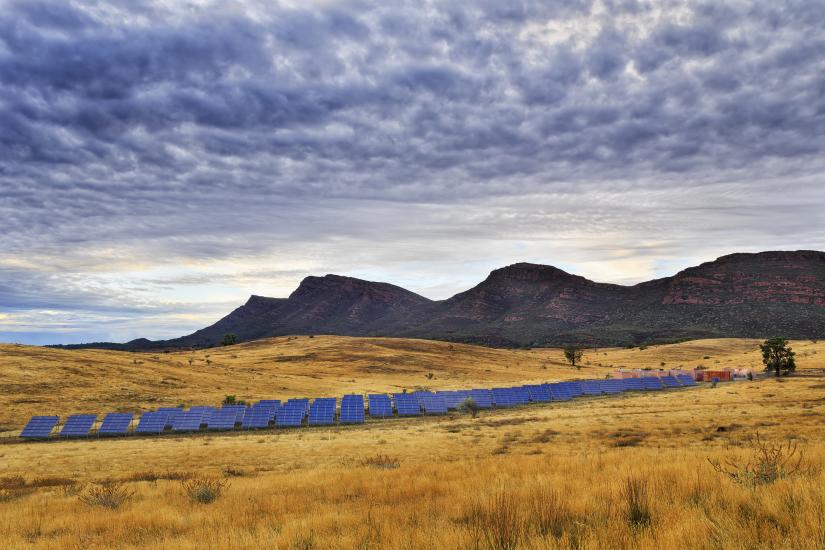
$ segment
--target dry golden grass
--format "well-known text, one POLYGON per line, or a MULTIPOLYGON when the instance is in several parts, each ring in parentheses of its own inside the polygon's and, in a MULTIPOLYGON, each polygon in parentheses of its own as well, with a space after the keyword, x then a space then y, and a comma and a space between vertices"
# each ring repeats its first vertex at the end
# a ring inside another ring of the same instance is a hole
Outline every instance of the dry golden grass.
MULTIPOLYGON (((796 341, 800 370, 794 377, 672 391, 608 397, 468 415, 369 422, 366 426, 189 436, 0 445, 0 539, 7 548, 379 548, 825 548, 825 347, 796 341), (744 486, 714 471, 707 459, 743 462, 758 431, 764 441, 797 440, 811 471, 757 487, 744 486), (86 506, 79 498, 85 484, 119 480, 135 496, 116 510, 86 506), (222 496, 209 505, 191 501, 180 481, 190 475, 233 478, 222 496), (48 477, 64 479, 61 485, 42 481, 48 477)), ((185 354, 162 354, 157 361, 142 355, 143 366, 129 363, 133 355, 107 352, 72 352, 3 346, 0 372, 42 381, 97 356, 98 369, 111 364, 137 394, 158 399, 139 401, 145 407, 178 401, 210 403, 232 392, 242 397, 339 394, 352 390, 491 385, 501 382, 603 376, 611 365, 639 366, 748 365, 759 361, 754 340, 716 340, 632 350, 588 351, 584 359, 592 364, 579 371, 563 366, 558 350, 504 351, 427 342, 316 337, 198 352, 197 357, 211 356, 212 365, 189 369, 185 354), (183 388, 157 384, 159 374, 168 370, 187 383, 183 388), (57 353, 37 375, 28 368, 57 353), (274 362, 272 358, 287 350, 294 359, 274 362), (42 354, 40 359, 25 358, 21 350, 42 354), (250 384, 249 395, 230 385, 250 384), (208 385, 217 381, 226 386, 217 392, 208 385), (182 399, 190 388, 196 398, 182 399)), ((60 411, 83 410, 92 404, 78 388, 56 396, 35 388, 30 395, 60 411)), ((128 403, 116 384, 79 375, 105 404, 128 403)), ((5 408, 15 398, 3 390, 1 407, 9 423, 29 413, 5 408)))

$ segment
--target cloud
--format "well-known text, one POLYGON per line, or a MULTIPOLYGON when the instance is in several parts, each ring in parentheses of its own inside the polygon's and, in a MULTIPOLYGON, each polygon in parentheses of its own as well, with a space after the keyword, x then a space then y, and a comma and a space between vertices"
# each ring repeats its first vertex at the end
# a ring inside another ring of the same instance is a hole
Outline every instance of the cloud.
MULTIPOLYGON (((48 334, 48 316, 21 313, 54 310, 129 319, 116 334, 121 339, 146 335, 150 322, 175 337, 192 326, 157 320, 191 312, 205 321, 247 293, 285 295, 304 275, 329 271, 386 279, 441 298, 483 277, 484 271, 517 260, 542 261, 618 282, 635 281, 726 252, 772 248, 821 248, 825 112, 825 9, 820 2, 797 0, 778 6, 760 2, 601 1, 434 3, 352 1, 314 3, 217 2, 194 5, 158 2, 6 2, 0 12, 0 311, 15 310, 20 330, 48 334), (633 258, 615 264, 614 250, 626 250, 633 258)), ((91 330, 78 320, 77 339, 91 330)))

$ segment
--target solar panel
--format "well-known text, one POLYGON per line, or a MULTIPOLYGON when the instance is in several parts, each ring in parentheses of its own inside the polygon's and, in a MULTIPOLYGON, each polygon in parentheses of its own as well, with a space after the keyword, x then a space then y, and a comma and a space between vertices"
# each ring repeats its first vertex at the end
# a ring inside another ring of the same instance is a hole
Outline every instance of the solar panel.
POLYGON ((547 386, 553 401, 569 401, 572 397, 569 387, 562 383, 554 383, 547 386))
POLYGON ((642 377, 640 379, 645 390, 659 390, 663 388, 663 384, 661 380, 657 377, 642 377))
POLYGON ((275 406, 259 403, 252 406, 245 414, 242 423, 242 427, 247 429, 260 428, 267 428, 272 420, 276 410, 275 406))
POLYGON ((135 432, 141 434, 159 434, 163 432, 166 427, 171 413, 163 411, 155 411, 153 412, 146 412, 142 414, 135 432))
POLYGON ((525 405, 530 402, 530 398, 529 391, 523 386, 518 386, 510 388, 511 394, 514 400, 517 405, 525 405))
POLYGON ((24 438, 47 438, 59 421, 59 416, 33 416, 29 421, 22 431, 20 436, 24 438))
POLYGON ((162 412, 167 413, 167 417, 166 424, 165 428, 171 428, 175 418, 179 415, 183 413, 183 409, 179 407, 162 407, 157 409, 157 412, 162 412))
MULTIPOLYGON (((360 424, 364 423, 365 412, 364 411, 364 400, 362 395, 348 394, 343 397, 341 402, 340 419, 340 424, 360 424)), ((378 397, 386 398, 386 404, 389 408, 389 416, 392 416, 392 410, 389 398, 385 395, 379 395, 378 397)), ((370 399, 370 411, 372 416, 373 401, 370 399)))
POLYGON ((80 414, 69 416, 60 432, 59 436, 68 437, 88 437, 91 430, 97 418, 97 414, 80 414))
POLYGON ((337 400, 334 398, 316 398, 313 402, 310 408, 308 421, 308 425, 315 426, 332 425, 334 421, 337 400))
POLYGON ((207 429, 211 431, 226 430, 232 430, 235 426, 237 418, 237 410, 233 408, 224 407, 211 413, 208 419, 206 419, 207 429))
POLYGON ((199 431, 201 425, 207 422, 205 415, 209 412, 202 407, 193 407, 188 411, 184 412, 175 417, 172 423, 172 432, 188 432, 199 431))
POLYGON ((471 396, 471 392, 468 390, 445 390, 443 391, 437 391, 436 395, 440 396, 444 399, 448 409, 452 410, 457 409, 471 396))
MULTIPOLYGON (((368 394, 368 401, 369 413, 372 418, 385 418, 393 416, 393 410, 392 403, 388 395, 384 394, 368 394)), ((342 415, 341 419, 343 423, 343 400, 342 403, 342 415)))
POLYGON ((679 383, 685 386, 692 386, 696 385, 696 381, 691 377, 689 375, 679 374, 681 375, 676 375, 676 378, 679 383))
POLYGON ((601 389, 603 393, 608 394, 615 394, 620 393, 624 391, 624 385, 620 379, 608 379, 600 382, 601 389))
POLYGON ((675 377, 671 376, 662 376, 661 381, 666 388, 676 388, 681 387, 681 384, 677 381, 675 377))
POLYGON ((423 398, 422 403, 422 407, 424 411, 424 414, 428 415, 447 414, 448 411, 446 402, 443 397, 435 394, 430 393, 422 396, 423 398))
POLYGON ((560 383, 568 392, 571 398, 578 397, 584 395, 583 387, 580 381, 568 381, 566 382, 562 382, 560 383))
POLYGON ((235 424, 242 423, 242 422, 246 412, 247 408, 245 405, 225 405, 221 407, 221 410, 231 410, 235 412, 235 424))
POLYGON ((307 414, 309 399, 289 399, 281 408, 276 411, 276 426, 280 428, 287 427, 300 427, 303 423, 303 421, 307 414))
POLYGON ((421 408, 419 403, 415 396, 411 394, 401 393, 394 394, 395 406, 399 416, 419 416, 421 413, 421 408))
POLYGON ((125 435, 133 418, 133 413, 108 413, 104 418, 102 423, 98 431, 98 435, 102 436, 111 435, 125 435))
POLYGON ((624 386, 626 391, 640 391, 645 389, 641 379, 639 378, 627 378, 621 380, 624 386))
POLYGON ((531 401, 536 402, 548 402, 552 400, 552 397, 549 390, 549 387, 546 385, 540 384, 542 385, 527 385, 523 387, 528 391, 529 395, 531 401))
POLYGON ((492 391, 493 397, 493 401, 498 409, 499 408, 513 407, 517 404, 515 395, 512 391, 512 388, 493 388, 492 391))
POLYGON ((474 402, 479 409, 490 409, 493 405, 493 395, 491 390, 487 389, 472 389, 470 392, 470 397, 474 402))
POLYGON ((602 392, 600 382, 596 380, 584 380, 580 382, 582 391, 584 395, 601 395, 602 392))

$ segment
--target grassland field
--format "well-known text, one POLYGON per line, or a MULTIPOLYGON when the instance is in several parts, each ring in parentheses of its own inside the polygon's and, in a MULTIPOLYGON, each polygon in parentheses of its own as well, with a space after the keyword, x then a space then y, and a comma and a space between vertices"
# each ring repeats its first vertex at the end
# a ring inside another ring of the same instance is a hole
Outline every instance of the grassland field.
POLYGON ((0 345, 0 478, 0 547, 14 548, 825 548, 825 342, 792 341, 799 369, 794 376, 670 391, 592 398, 469 415, 374 421, 361 426, 20 444, 14 437, 31 414, 150 410, 169 405, 216 405, 229 393, 243 399, 337 396, 352 392, 466 388, 583 378, 602 378, 616 368, 760 367, 758 340, 706 340, 645 348, 586 350, 581 370, 566 365, 559 349, 505 350, 418 340, 300 336, 192 352, 145 354, 0 345), (757 435, 771 445, 793 441, 804 453, 802 468, 767 484, 738 483, 713 468, 708 459, 746 462, 752 455, 757 435), (112 482, 133 496, 116 509, 89 506, 80 499, 102 482, 112 482), (182 488, 184 478, 223 480, 229 485, 211 505, 192 501, 182 488))

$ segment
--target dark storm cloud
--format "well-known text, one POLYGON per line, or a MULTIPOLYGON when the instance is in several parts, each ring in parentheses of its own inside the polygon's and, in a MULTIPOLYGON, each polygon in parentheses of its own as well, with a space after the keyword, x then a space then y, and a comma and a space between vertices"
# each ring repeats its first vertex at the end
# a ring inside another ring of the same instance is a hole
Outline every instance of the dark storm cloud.
MULTIPOLYGON (((25 0, 0 4, 0 269, 0 307, 109 307, 110 294, 83 279, 118 269, 138 270, 190 261, 232 261, 251 264, 274 252, 326 259, 316 264, 336 270, 338 253, 376 266, 402 261, 403 253, 389 241, 412 243, 423 237, 466 243, 509 235, 525 241, 545 239, 546 226, 562 232, 571 221, 604 232, 649 217, 653 234, 670 234, 683 213, 676 204, 724 203, 735 194, 742 198, 734 215, 742 241, 818 243, 795 222, 820 220, 811 208, 825 201, 825 191, 814 182, 825 161, 825 5, 817 1, 765 2, 590 1, 368 2, 221 2, 203 6, 156 2, 46 2, 25 0), (768 240, 753 213, 779 191, 788 203, 768 240), (532 196, 532 200, 511 204, 511 197, 532 196), (366 247, 379 252, 368 258, 359 253, 366 247)), ((149 274, 145 280, 215 281, 228 275, 195 273, 149 274)), ((302 267, 238 267, 236 279, 251 270, 299 273, 302 267)), ((679 243, 702 241, 701 229, 669 235, 679 243)), ((714 227, 716 213, 703 209, 703 227, 714 227)), ((137 308, 156 307, 144 298, 137 308)))

